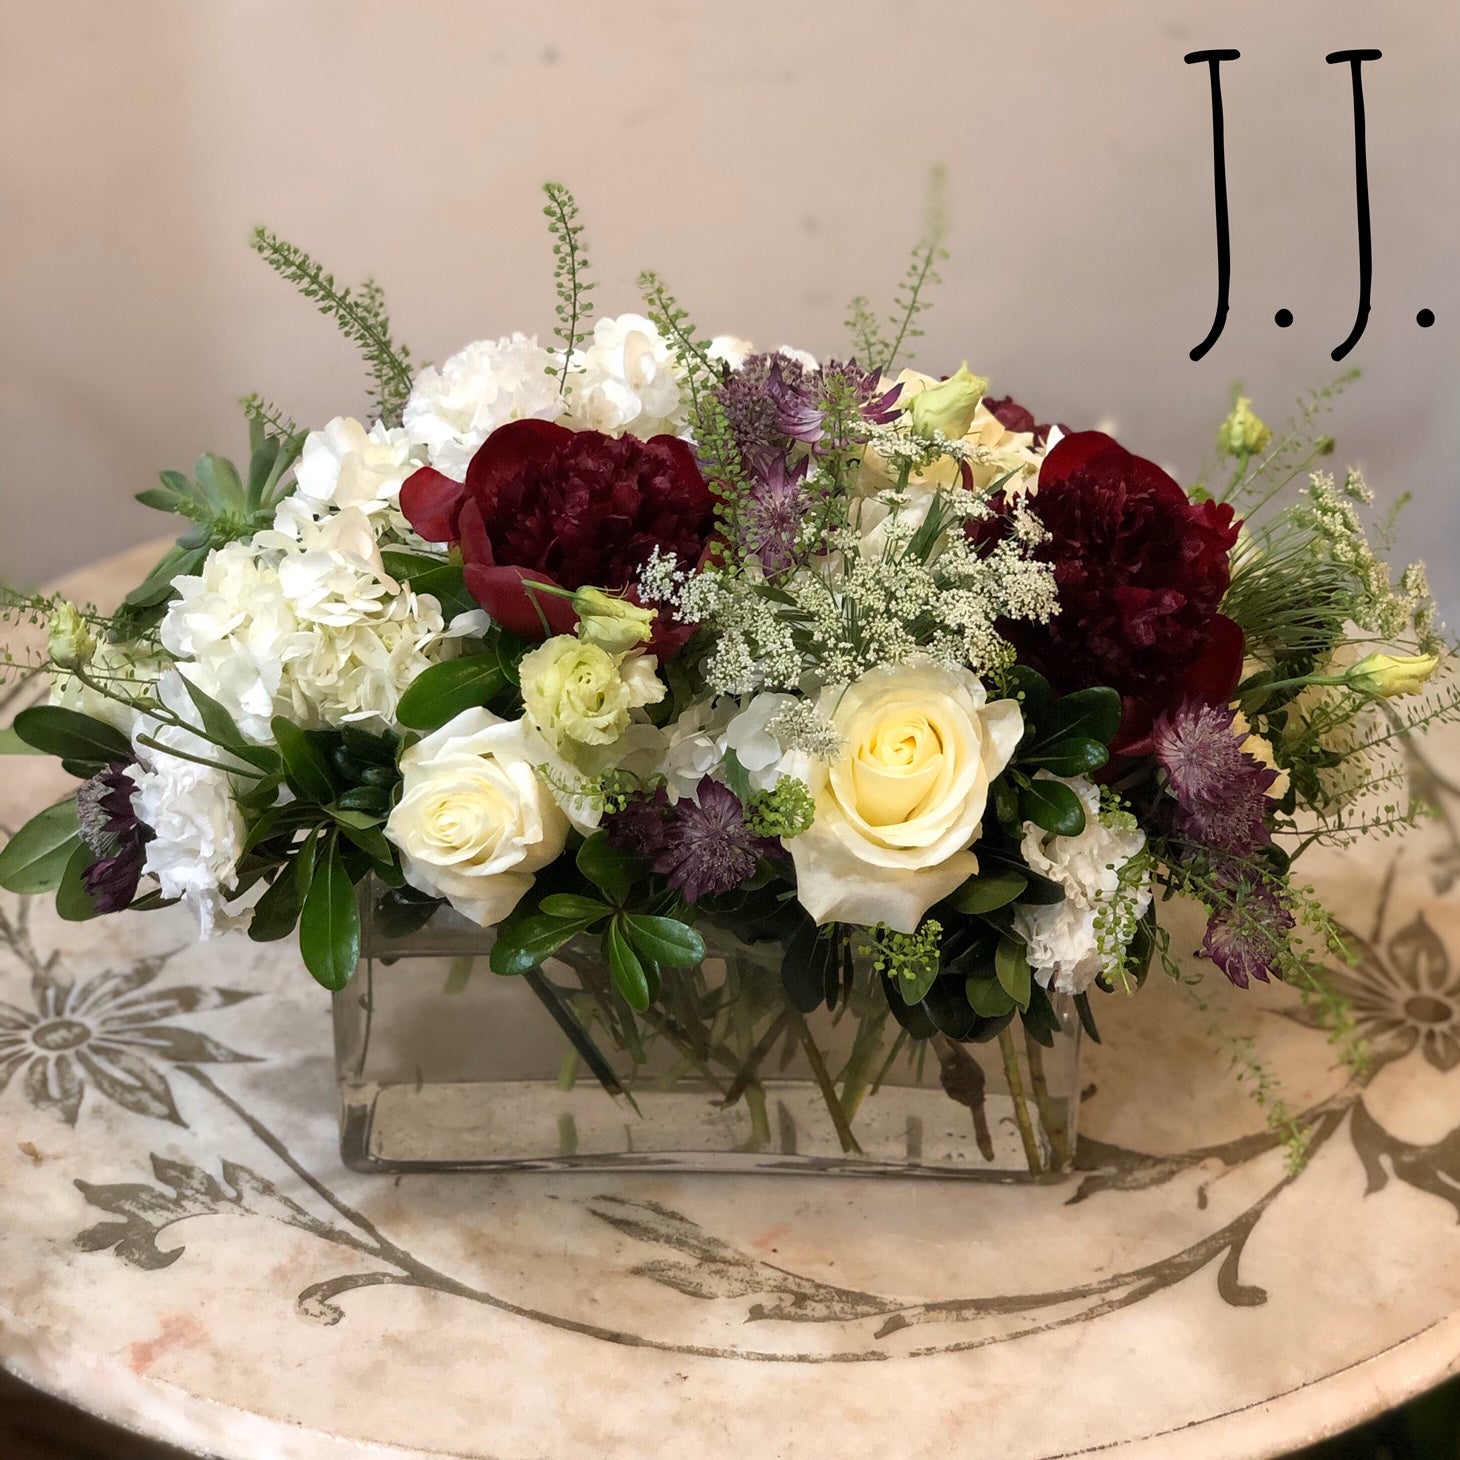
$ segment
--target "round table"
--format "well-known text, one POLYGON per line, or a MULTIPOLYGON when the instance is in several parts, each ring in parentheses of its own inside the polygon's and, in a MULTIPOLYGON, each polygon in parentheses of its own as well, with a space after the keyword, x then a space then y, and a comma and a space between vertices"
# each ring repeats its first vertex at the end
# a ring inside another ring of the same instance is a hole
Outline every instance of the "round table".
MULTIPOLYGON (((21 1379, 156 1438, 227 1457, 506 1457, 985 1456, 1038 1460, 1116 1452, 1136 1458, 1278 1455, 1406 1400, 1460 1367, 1460 736, 1431 736, 1410 758, 1444 813, 1410 835, 1304 864, 1357 940, 1358 962, 1339 970, 1373 1059, 1355 1075, 1288 989, 1233 990, 1211 972, 1194 988, 1154 973, 1139 998, 1100 1001, 1104 1045, 1087 1048, 1079 1171, 1056 1185, 830 1178, 559 1174, 368 1177, 343 1170, 337 1153, 328 1004, 290 948, 232 937, 199 946, 181 910, 64 925, 46 905, 0 894, 0 1361, 21 1379), (1291 1170, 1284 1119, 1308 1137, 1307 1165, 1291 1170)), ((0 761, 0 823, 11 829, 68 784, 52 761, 0 761)), ((149 566, 147 549, 78 574, 71 593, 108 604, 149 566)), ((1175 939, 1194 948, 1196 932, 1178 919, 1175 939)))

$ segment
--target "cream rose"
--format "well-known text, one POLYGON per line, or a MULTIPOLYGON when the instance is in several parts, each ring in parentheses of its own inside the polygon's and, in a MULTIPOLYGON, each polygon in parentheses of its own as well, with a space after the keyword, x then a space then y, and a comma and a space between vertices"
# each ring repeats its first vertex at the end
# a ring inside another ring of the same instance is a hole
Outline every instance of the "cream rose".
POLYGON ((870 671, 844 690, 832 688, 822 694, 819 708, 844 739, 840 757, 828 765, 801 752, 788 755, 782 770, 807 782, 816 803, 812 827, 785 844, 796 868, 799 900, 818 924, 835 920, 913 933, 926 911, 979 869, 970 847, 979 835, 990 783, 1008 763, 1023 732, 1022 716, 1015 700, 988 702, 983 684, 970 670, 954 670, 922 659, 870 671))
POLYGON ((423 892, 444 898, 459 912, 484 927, 500 922, 532 886, 534 873, 555 860, 563 850, 569 823, 547 786, 537 777, 529 731, 522 721, 506 722, 482 708, 467 710, 405 752, 402 758, 403 794, 385 826, 386 836, 400 849, 407 882, 423 892))

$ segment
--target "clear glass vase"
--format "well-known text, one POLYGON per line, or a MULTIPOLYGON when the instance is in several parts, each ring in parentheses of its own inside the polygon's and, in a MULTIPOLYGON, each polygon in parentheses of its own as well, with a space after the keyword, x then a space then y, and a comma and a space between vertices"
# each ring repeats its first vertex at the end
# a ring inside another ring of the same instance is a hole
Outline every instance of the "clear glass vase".
POLYGON ((638 1016, 614 993, 594 936, 576 939, 528 977, 498 977, 487 964, 493 935, 444 908, 415 930, 397 931, 370 895, 363 898, 362 957, 357 975, 333 1000, 343 1159, 353 1169, 378 1172, 450 1169, 650 1169, 811 1172, 1047 1179, 1069 1170, 1076 1137, 1080 1027, 1071 999, 1053 1000, 1062 1027, 1049 1048, 1033 1042, 1017 1018, 988 1043, 912 1039, 901 1029, 871 965, 853 962, 849 997, 803 1015, 783 993, 779 944, 746 944, 719 928, 701 927, 708 955, 699 969, 664 970, 660 1000, 638 1016))

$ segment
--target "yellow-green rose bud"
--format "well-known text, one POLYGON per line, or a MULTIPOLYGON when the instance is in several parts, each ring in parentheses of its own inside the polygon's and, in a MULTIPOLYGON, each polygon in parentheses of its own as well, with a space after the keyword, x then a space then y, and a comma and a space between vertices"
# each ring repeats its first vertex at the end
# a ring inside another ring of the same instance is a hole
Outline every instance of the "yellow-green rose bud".
POLYGON ((949 441, 961 440, 969 430, 979 403, 987 389, 988 381, 970 373, 966 361, 955 374, 922 390, 913 396, 906 409, 913 433, 928 439, 939 433, 949 441))
POLYGON ((573 607, 579 616, 578 635, 582 641, 595 644, 611 654, 621 654, 648 640, 652 635, 654 611, 635 605, 623 598, 608 594, 596 587, 584 587, 576 590, 572 600, 573 607))
POLYGON ((1439 665, 1438 656, 1433 654, 1398 656, 1372 652, 1352 668, 1347 677, 1354 687, 1376 696, 1391 698, 1417 693, 1439 665))
POLYGON ((1250 456, 1263 450, 1271 440, 1272 434, 1270 428, 1252 411, 1250 397, 1239 397, 1219 431, 1217 444, 1219 451, 1235 457, 1250 456))
POLYGON ((85 618, 71 603, 62 601, 49 618, 48 656, 54 666, 64 669, 75 669, 89 663, 95 652, 97 645, 85 618))
POLYGON ((620 739, 629 725, 631 710, 663 699, 666 689, 654 673, 658 660, 642 654, 612 655, 597 645, 567 635, 552 637, 523 657, 520 666, 520 684, 526 716, 549 741, 571 760, 578 748, 610 746, 620 739))

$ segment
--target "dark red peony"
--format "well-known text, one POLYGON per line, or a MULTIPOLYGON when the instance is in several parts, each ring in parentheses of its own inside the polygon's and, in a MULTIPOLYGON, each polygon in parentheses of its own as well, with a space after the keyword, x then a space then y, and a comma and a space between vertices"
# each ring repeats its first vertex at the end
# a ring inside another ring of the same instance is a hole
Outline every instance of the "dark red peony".
POLYGON ((1218 612, 1230 579, 1229 555, 1239 528, 1230 504, 1191 501, 1178 484, 1155 464, 1132 454, 1101 432, 1081 432, 1063 437, 1045 458, 1031 506, 1050 534, 1035 555, 1053 565, 1061 609, 1048 625, 1020 625, 1015 639, 1059 689, 1069 690, 1095 684, 1114 686, 1127 700, 1117 750, 1146 751, 1153 719, 1185 702, 1224 703, 1240 678, 1244 641, 1238 625, 1218 612))
MULTIPOLYGON (((574 630, 577 618, 568 597, 530 591, 534 581, 572 590, 591 584, 637 601, 636 577, 656 548, 687 566, 699 565, 713 530, 715 501, 698 468, 691 447, 673 436, 613 438, 595 431, 576 431, 544 421, 520 420, 502 426, 488 437, 470 462, 463 484, 427 467, 417 471, 401 486, 400 505, 411 526, 428 541, 460 544, 467 590, 502 626, 532 641, 574 630)), ((661 654, 686 635, 665 626, 654 638, 661 654)))

